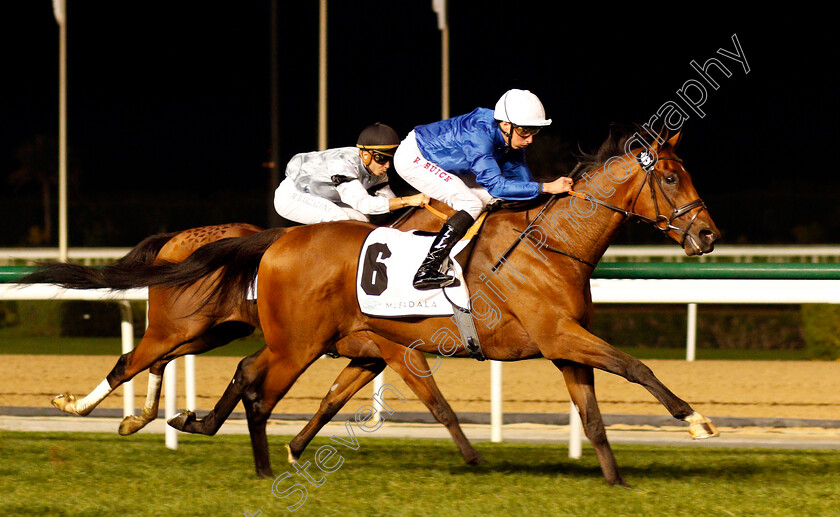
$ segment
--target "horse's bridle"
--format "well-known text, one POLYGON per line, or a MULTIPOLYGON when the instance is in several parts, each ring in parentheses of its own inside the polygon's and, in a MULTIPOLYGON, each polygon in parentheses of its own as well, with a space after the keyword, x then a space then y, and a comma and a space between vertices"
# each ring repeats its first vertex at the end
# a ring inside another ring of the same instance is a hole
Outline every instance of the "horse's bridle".
POLYGON ((626 210, 596 198, 587 193, 570 192, 570 194, 623 214, 627 219, 647 223, 663 233, 667 233, 672 230, 681 232, 680 245, 683 246, 690 230, 699 214, 707 209, 704 202, 699 198, 677 207, 665 191, 660 179, 655 173, 655 166, 659 161, 670 160, 683 164, 680 158, 673 156, 659 157, 649 168, 643 168, 646 176, 634 198, 630 209, 626 210), (635 212, 635 206, 647 183, 649 187, 650 194, 656 216, 651 218, 635 212), (656 192, 657 185, 660 192, 672 209, 670 217, 660 212, 656 192), (675 220, 691 212, 697 208, 701 208, 692 217, 685 229, 683 230, 673 224, 675 220))
MULTIPOLYGON (((682 232, 679 245, 683 246, 690 230, 699 214, 707 209, 703 201, 698 198, 678 208, 665 191, 660 179, 655 173, 655 168, 659 161, 666 160, 671 160, 682 164, 682 160, 674 156, 657 157, 656 161, 646 167, 642 164, 641 155, 635 156, 645 172, 645 176, 629 210, 621 208, 583 192, 569 191, 569 195, 580 198, 604 207, 624 215, 626 219, 648 223, 658 230, 666 234, 672 230, 682 232), (648 185, 656 216, 651 218, 635 212, 635 206, 646 184, 648 185), (660 213, 656 192, 656 186, 672 209, 670 216, 660 213), (697 208, 701 208, 695 212, 686 228, 682 230, 673 224, 675 220, 691 212, 697 208)), ((553 252, 569 257, 595 269, 597 265, 542 242, 537 242, 535 238, 525 229, 520 236, 500 258, 493 267, 494 271, 500 267, 503 258, 507 258, 520 241, 524 235, 541 247, 553 252)), ((550 197, 537 215, 532 221, 537 220, 557 198, 556 194, 550 197)))

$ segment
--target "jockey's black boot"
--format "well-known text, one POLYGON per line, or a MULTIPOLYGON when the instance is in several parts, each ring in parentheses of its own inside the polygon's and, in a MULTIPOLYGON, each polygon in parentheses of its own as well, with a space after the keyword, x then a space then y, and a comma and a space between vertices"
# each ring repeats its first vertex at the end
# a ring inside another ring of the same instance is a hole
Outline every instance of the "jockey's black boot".
POLYGON ((446 261, 452 249, 474 223, 474 218, 465 211, 459 211, 451 216, 444 224, 442 228, 434 240, 426 257, 416 273, 413 283, 414 287, 419 290, 426 290, 445 287, 457 284, 457 279, 441 272, 442 267, 446 261))

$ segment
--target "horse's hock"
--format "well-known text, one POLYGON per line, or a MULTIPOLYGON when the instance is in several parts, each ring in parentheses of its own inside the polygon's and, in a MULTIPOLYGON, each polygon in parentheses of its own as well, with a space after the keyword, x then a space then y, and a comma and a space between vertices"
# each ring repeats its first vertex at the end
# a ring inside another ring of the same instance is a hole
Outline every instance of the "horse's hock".
MULTIPOLYGON (((840 420, 840 362, 794 361, 710 361, 650 360, 645 362, 664 383, 701 413, 713 417, 794 418, 840 420)), ((117 356, 70 356, 8 355, 3 357, 0 379, 0 406, 29 406, 49 408, 51 398, 64 391, 82 393, 101 380, 101 374, 114 364, 117 356), (42 372, 37 377, 30 374, 35 371, 42 372)), ((569 409, 569 398, 562 378, 550 362, 538 359, 503 364, 503 409, 505 413, 566 413, 569 409)), ((467 359, 443 359, 434 375, 438 385, 456 412, 490 412, 490 364, 467 359)), ((596 391, 603 414, 643 414, 667 416, 667 412, 645 389, 614 375, 596 371, 596 391)), ((312 415, 348 359, 323 359, 317 361, 303 375, 273 412, 312 415)), ((210 410, 231 379, 239 358, 197 356, 196 361, 196 383, 198 412, 210 410)), ((391 369, 385 371, 385 382, 392 384, 407 398, 407 402, 390 401, 396 411, 427 412, 425 407, 391 369)), ((350 413, 371 401, 372 388, 365 388, 343 408, 343 412, 350 413)), ((136 408, 143 406, 148 375, 144 372, 135 378, 136 408)), ((106 399, 99 407, 122 408, 122 388, 118 388, 117 395, 106 399)), ((183 395, 183 361, 179 361, 179 408, 185 407, 183 395)))

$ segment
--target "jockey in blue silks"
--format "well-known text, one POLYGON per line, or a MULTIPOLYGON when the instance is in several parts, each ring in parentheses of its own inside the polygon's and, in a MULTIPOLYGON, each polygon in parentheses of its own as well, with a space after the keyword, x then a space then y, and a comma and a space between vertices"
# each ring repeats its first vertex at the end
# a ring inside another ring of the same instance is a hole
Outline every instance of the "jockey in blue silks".
POLYGON ((506 200, 530 200, 544 192, 554 194, 570 191, 572 180, 564 176, 547 184, 535 182, 525 162, 524 151, 541 128, 551 124, 538 97, 529 91, 513 89, 505 93, 496 104, 495 109, 478 108, 467 114, 414 128, 400 144, 394 156, 394 168, 408 183, 421 192, 450 205, 456 212, 445 223, 433 242, 427 255, 414 278, 414 287, 418 289, 441 288, 454 283, 455 279, 441 271, 451 250, 464 235, 488 202, 494 198, 506 200), (470 188, 466 182, 473 183, 480 188, 470 188))

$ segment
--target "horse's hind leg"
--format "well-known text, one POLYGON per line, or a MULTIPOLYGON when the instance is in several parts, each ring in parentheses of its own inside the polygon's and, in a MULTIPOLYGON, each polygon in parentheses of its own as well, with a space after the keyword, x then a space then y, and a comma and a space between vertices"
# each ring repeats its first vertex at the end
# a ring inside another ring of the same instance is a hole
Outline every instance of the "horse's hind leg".
MULTIPOLYGON (((124 435, 134 434, 157 417, 158 413, 162 376, 166 366, 173 358, 181 356, 181 348, 169 356, 154 363, 149 370, 149 382, 146 400, 140 415, 132 415, 124 418, 119 427, 119 434, 124 435)), ((254 327, 249 324, 236 321, 229 321, 216 326, 210 329, 202 336, 192 341, 187 345, 191 354, 199 354, 227 344, 236 339, 252 334, 254 327)))
POLYGON ((220 399, 211 411, 201 419, 197 419, 196 414, 191 411, 182 412, 168 421, 169 425, 184 432, 211 436, 216 434, 238 403, 243 397, 247 390, 253 392, 264 376, 267 365, 266 359, 268 355, 267 347, 263 347, 258 351, 240 361, 233 378, 220 399))
POLYGON ((367 359, 357 358, 352 360, 340 373, 321 403, 318 411, 306 425, 288 444, 288 461, 292 463, 296 462, 310 442, 318 433, 358 391, 384 370, 386 363, 381 359, 367 359))
POLYGON ((600 369, 623 377, 629 381, 642 385, 667 409, 674 418, 688 422, 690 436, 695 439, 714 437, 720 434, 710 420, 693 410, 689 404, 678 397, 659 381, 650 369, 639 360, 615 348, 577 325, 567 324, 561 330, 560 340, 548 346, 540 346, 543 356, 552 360, 567 360, 600 369))
MULTIPOLYGON (((309 443, 317 434, 360 389, 367 384, 384 369, 386 363, 397 372, 427 407, 436 419, 448 429, 466 462, 470 464, 477 464, 483 461, 480 455, 472 446, 461 429, 457 417, 440 392, 432 376, 420 377, 407 366, 405 361, 407 353, 416 370, 431 371, 422 353, 413 349, 409 349, 376 335, 370 334, 372 345, 376 345, 378 352, 385 359, 353 359, 339 375, 322 402, 319 410, 295 438, 288 445, 288 460, 293 463, 297 461, 309 443)), ((349 338, 344 342, 338 344, 340 352, 343 344, 354 343, 355 347, 364 347, 368 340, 361 338, 349 338)))
POLYGON ((120 435, 130 435, 140 430, 157 417, 158 413, 159 403, 163 373, 170 360, 162 360, 154 363, 149 369, 147 393, 146 399, 140 415, 130 415, 125 417, 120 424, 118 431, 120 435))
POLYGON ((88 414, 117 387, 160 360, 183 345, 192 341, 206 333, 213 321, 207 317, 195 314, 197 309, 190 293, 186 292, 171 302, 169 292, 165 290, 150 289, 149 298, 149 326, 135 349, 121 356, 114 367, 104 380, 90 393, 84 397, 78 398, 71 394, 65 393, 52 399, 52 405, 60 410, 73 414, 84 416, 88 414))
POLYGON ((290 353, 285 349, 278 347, 272 351, 268 358, 267 368, 262 379, 243 392, 242 400, 245 407, 257 475, 264 478, 269 478, 273 477, 270 461, 266 428, 267 421, 273 409, 277 403, 288 391, 297 379, 320 354, 320 348, 311 348, 307 350, 298 350, 301 354, 290 353))
POLYGON ((625 485, 612 450, 608 441, 602 418, 595 395, 594 384, 594 375, 592 367, 561 361, 552 361, 562 372, 572 400, 577 407, 579 411, 586 436, 592 444, 597 456, 607 483, 611 485, 625 485))
POLYGON ((445 399, 436 384, 432 376, 418 376, 416 371, 431 371, 423 353, 412 348, 407 348, 375 334, 374 340, 379 347, 383 357, 389 366, 395 370, 426 406, 437 420, 448 429, 466 463, 474 465, 482 463, 483 459, 473 447, 461 429, 457 416, 445 399), (406 363, 406 357, 414 367, 413 371, 406 363))
MULTIPOLYGON (((222 397, 211 412, 198 421, 194 412, 185 412, 169 420, 168 424, 181 431, 214 436, 241 399, 245 408, 257 475, 264 478, 273 477, 271 468, 265 427, 271 411, 281 397, 277 391, 268 392, 267 397, 264 385, 270 369, 270 352, 267 346, 240 362, 233 379, 226 389, 222 397)), ((286 392, 303 370, 292 377, 282 394, 286 392)), ((275 366, 274 374, 282 377, 284 372, 281 367, 275 366)))
POLYGON ((62 411, 81 416, 87 415, 118 386, 134 377, 138 373, 148 368, 170 351, 178 347, 181 341, 177 337, 163 336, 151 326, 135 349, 121 356, 114 367, 104 380, 89 394, 81 398, 68 393, 62 394, 54 398, 51 402, 53 406, 62 411))

